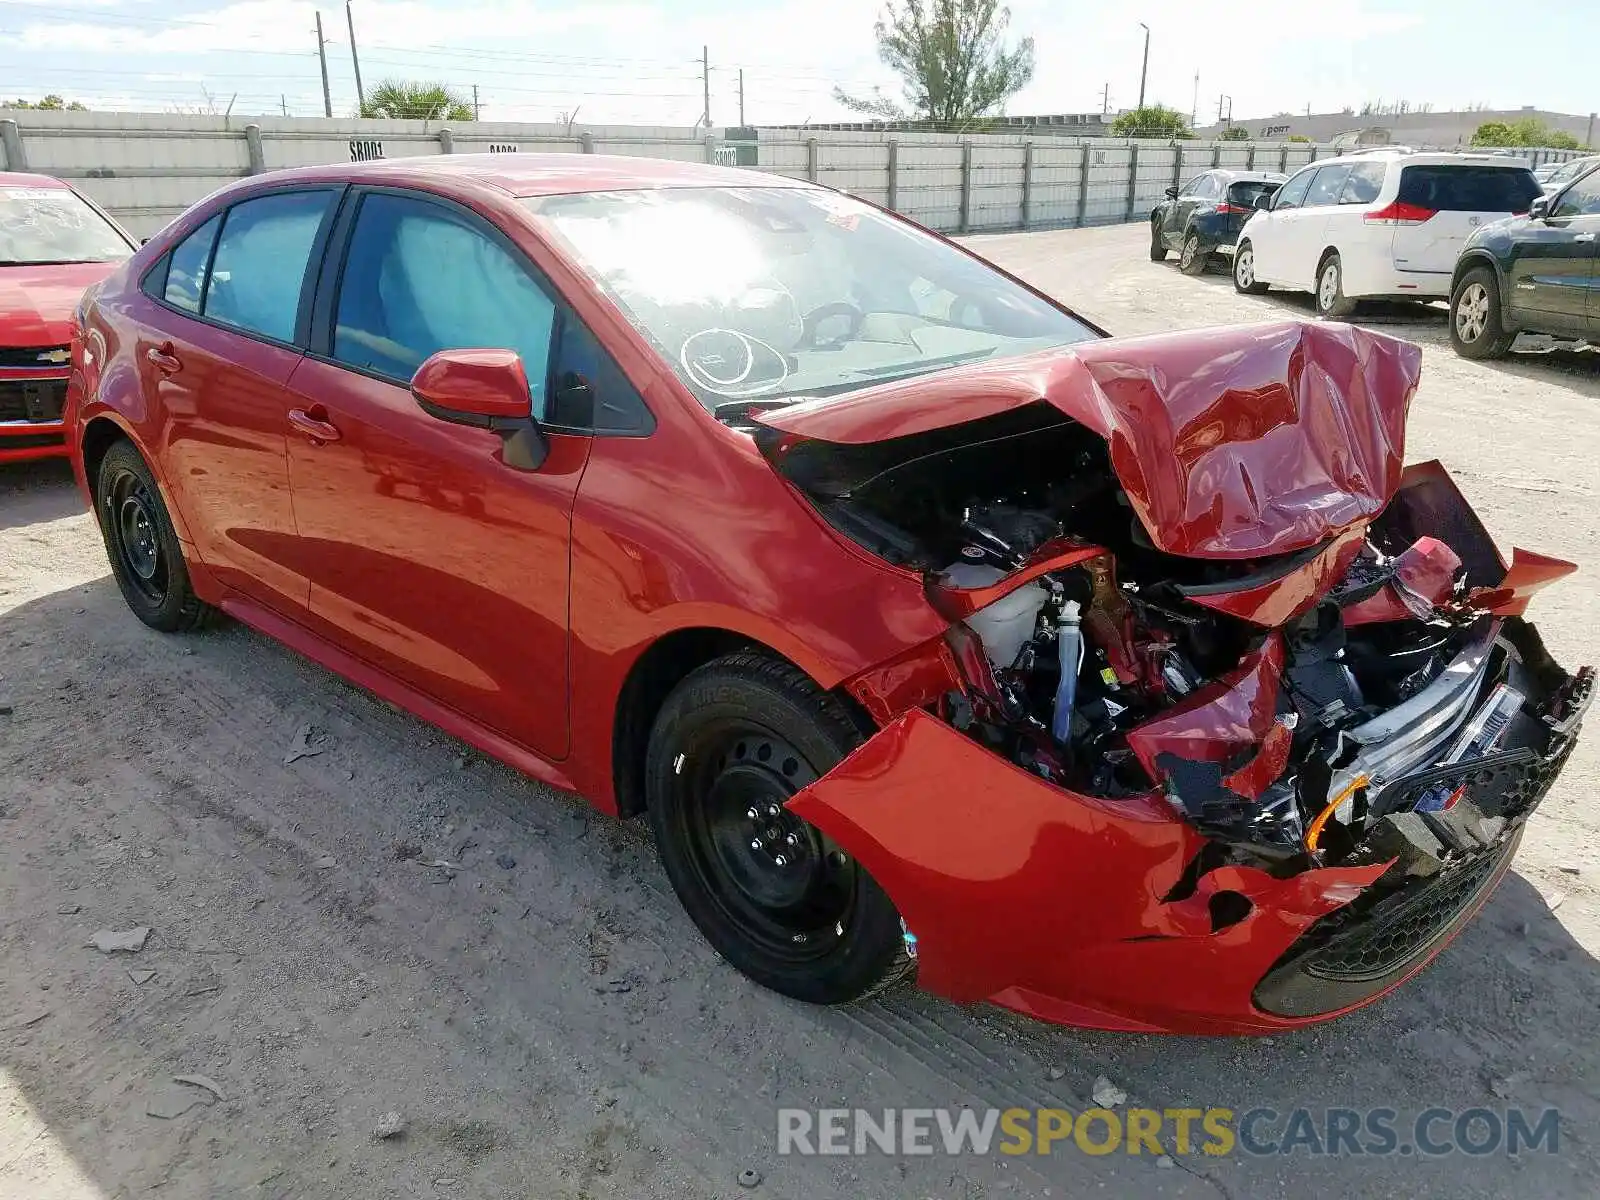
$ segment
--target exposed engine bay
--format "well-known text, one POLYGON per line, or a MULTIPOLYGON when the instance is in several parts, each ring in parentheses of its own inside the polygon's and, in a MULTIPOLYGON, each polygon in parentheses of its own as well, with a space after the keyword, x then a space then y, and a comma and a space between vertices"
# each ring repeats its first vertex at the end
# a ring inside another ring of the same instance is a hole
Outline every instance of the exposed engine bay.
POLYGON ((1020 766, 1074 792, 1112 799, 1159 791, 1204 832, 1280 869, 1347 860, 1377 818, 1393 811, 1443 812, 1461 798, 1463 764, 1545 757, 1577 724, 1593 674, 1566 675, 1519 616, 1529 590, 1571 570, 1570 565, 1521 554, 1508 572, 1487 534, 1436 463, 1411 470, 1382 512, 1307 546, 1264 556, 1205 557, 1160 549, 1114 469, 1107 440, 1048 404, 1030 404, 966 423, 863 443, 783 442, 769 430, 758 435, 782 471, 835 530, 888 562, 923 575, 931 601, 954 621, 951 648, 966 686, 939 697, 935 710, 949 723, 1020 766))

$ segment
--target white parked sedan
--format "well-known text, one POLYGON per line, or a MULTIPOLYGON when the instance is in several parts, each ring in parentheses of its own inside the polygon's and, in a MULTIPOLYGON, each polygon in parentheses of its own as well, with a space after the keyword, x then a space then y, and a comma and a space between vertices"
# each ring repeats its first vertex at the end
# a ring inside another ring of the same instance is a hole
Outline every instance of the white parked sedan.
POLYGON ((1236 290, 1259 294, 1272 285, 1313 292, 1320 314, 1331 317, 1347 316, 1363 298, 1442 299, 1449 297, 1455 260, 1467 237, 1482 225, 1525 212, 1543 192, 1527 165, 1498 156, 1445 153, 1366 153, 1314 162, 1290 178, 1272 197, 1264 199, 1240 233, 1233 267, 1236 290))

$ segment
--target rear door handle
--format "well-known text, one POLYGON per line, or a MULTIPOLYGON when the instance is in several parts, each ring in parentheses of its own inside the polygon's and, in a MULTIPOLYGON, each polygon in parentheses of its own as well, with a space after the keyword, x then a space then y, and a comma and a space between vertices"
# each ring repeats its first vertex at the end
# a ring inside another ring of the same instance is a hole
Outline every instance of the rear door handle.
POLYGON ((291 409, 288 413, 288 419, 291 426, 316 444, 328 443, 338 441, 341 436, 339 429, 325 418, 326 414, 317 406, 316 412, 323 413, 318 416, 301 409, 291 409))
POLYGON ((168 342, 159 347, 153 347, 146 351, 147 361, 165 374, 173 374, 179 372, 182 368, 182 361, 174 352, 172 344, 168 342))
POLYGON ((1574 237, 1574 242, 1585 243, 1595 242, 1596 234, 1592 232, 1578 233, 1574 237))

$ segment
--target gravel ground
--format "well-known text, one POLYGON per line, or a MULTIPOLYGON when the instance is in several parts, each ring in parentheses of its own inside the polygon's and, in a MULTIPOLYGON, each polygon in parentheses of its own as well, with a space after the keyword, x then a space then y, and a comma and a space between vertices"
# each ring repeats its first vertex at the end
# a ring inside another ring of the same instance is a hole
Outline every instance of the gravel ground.
MULTIPOLYGON (((714 957, 679 911, 642 829, 592 816, 237 625, 191 639, 156 636, 127 614, 64 469, 0 469, 0 698, 14 710, 0 717, 0 1196, 45 1200, 123 1197, 790 1197, 1189 1196, 1595 1196, 1600 1095, 1596 778, 1598 734, 1582 746, 1532 825, 1515 870, 1474 926, 1424 975, 1376 1006, 1314 1031, 1262 1040, 1115 1036, 1059 1030, 909 992, 850 1010, 807 1009, 755 988, 714 957), (1557 1106, 1563 1113, 1559 1153, 1521 1156, 1182 1158, 1174 1171, 1141 1157, 795 1158, 776 1154, 777 1106, 1085 1106, 1100 1075, 1145 1107, 1454 1109, 1557 1106), (138 954, 107 954, 85 945, 97 930, 152 929, 138 954), (329 734, 323 752, 285 765, 285 749, 306 722, 329 734), (405 1124, 398 1137, 374 1136, 392 1112, 405 1124), (220 1097, 171 1079, 204 1075, 220 1097), (736 1179, 747 1168, 763 1177, 750 1193, 736 1179)), ((1411 458, 1442 457, 1499 537, 1579 561, 1586 574, 1541 597, 1535 612, 1554 652, 1570 666, 1594 656, 1600 613, 1600 365, 1590 356, 1472 365, 1449 352, 1442 311, 1400 306, 1362 318, 1425 346, 1425 380, 1412 415, 1411 458)), ((981 250, 1115 330, 1132 333, 1311 313, 1305 298, 1239 298, 1223 273, 1192 280, 1146 260, 1142 226, 974 239, 981 250)))

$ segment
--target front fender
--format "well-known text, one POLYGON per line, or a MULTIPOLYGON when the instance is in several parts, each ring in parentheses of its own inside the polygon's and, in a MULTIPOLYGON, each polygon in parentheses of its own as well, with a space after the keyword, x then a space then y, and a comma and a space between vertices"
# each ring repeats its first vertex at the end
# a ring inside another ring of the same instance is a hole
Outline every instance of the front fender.
POLYGON ((1110 801, 1063 790, 989 752, 925 711, 913 710, 895 720, 789 802, 791 809, 855 856, 887 892, 918 941, 920 983, 929 990, 961 1002, 988 1000, 1050 1020, 1113 1029, 1257 1032, 1294 1024, 1255 1009, 1251 991, 1270 967, 1314 921, 1351 900, 1387 866, 1312 870, 1281 881, 1252 867, 1224 866, 1185 879, 1206 840, 1157 793, 1110 801), (1220 926, 1215 896, 1232 893, 1222 906, 1245 915, 1220 926))

